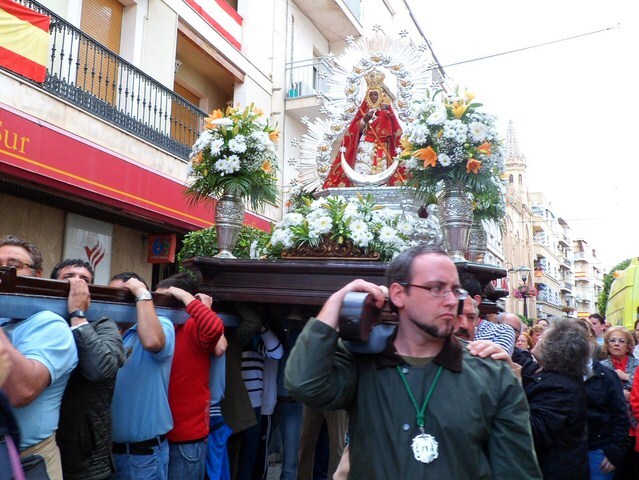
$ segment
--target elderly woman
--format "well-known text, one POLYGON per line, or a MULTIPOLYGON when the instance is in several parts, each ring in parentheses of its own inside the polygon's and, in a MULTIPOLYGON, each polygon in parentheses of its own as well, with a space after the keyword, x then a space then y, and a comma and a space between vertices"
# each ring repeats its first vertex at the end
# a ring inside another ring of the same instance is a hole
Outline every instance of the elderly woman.
MULTIPOLYGON (((622 465, 628 448, 628 434, 629 422, 621 383, 615 372, 601 364, 595 357, 586 380, 588 449, 590 468, 590 480, 610 480, 614 478, 617 467, 622 465)), ((597 345, 595 332, 591 324, 582 319, 579 323, 588 331, 591 350, 593 353, 597 345)))
POLYGON ((618 470, 615 479, 630 479, 637 480, 634 474, 637 468, 637 460, 634 449, 637 433, 638 419, 631 413, 629 401, 636 369, 639 364, 639 360, 635 358, 632 354, 635 344, 634 339, 629 330, 621 326, 610 327, 604 336, 604 350, 610 357, 601 362, 615 371, 622 383, 630 424, 629 435, 631 439, 626 458, 618 470))
POLYGON ((517 349, 528 351, 532 348, 532 340, 530 336, 527 332, 522 332, 518 337, 515 345, 517 349))
POLYGON ((537 458, 545 480, 582 480, 588 478, 588 447, 586 431, 586 394, 583 377, 587 374, 590 357, 590 348, 587 331, 574 320, 566 318, 557 318, 548 328, 534 347, 532 352, 538 363, 526 358, 517 351, 513 354, 513 360, 522 365, 522 383, 530 405, 531 425, 537 458))

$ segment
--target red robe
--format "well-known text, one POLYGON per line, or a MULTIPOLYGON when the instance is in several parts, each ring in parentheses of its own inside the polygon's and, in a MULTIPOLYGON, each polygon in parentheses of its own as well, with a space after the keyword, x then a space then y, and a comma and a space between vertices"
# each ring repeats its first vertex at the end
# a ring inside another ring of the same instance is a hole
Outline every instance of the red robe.
MULTIPOLYGON (((376 155, 372 162, 374 166, 386 156, 385 148, 388 154, 387 167, 392 163, 392 159, 396 154, 396 150, 400 145, 402 130, 392 108, 376 110, 373 120, 365 131, 360 133, 360 123, 370 108, 364 100, 343 138, 340 147, 331 166, 329 173, 323 185, 323 189, 334 187, 349 187, 354 186, 341 167, 341 147, 346 148, 344 156, 349 166, 354 168, 360 136, 364 133, 366 142, 376 143, 376 155)), ((388 185, 402 184, 405 180, 403 167, 399 167, 388 181, 388 185)))

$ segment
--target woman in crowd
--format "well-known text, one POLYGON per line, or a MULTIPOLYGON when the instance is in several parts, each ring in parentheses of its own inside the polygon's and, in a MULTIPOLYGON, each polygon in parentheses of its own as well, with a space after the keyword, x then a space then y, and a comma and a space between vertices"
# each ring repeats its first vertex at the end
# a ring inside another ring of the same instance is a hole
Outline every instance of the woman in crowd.
POLYGON ((522 332, 517 339, 515 347, 521 350, 529 351, 532 347, 532 340, 530 336, 527 332, 522 332))
POLYGON ((586 393, 583 379, 588 370, 588 365, 590 358, 590 348, 586 330, 571 319, 557 318, 544 333, 532 351, 537 363, 516 351, 513 355, 513 360, 522 365, 522 383, 530 405, 531 425, 537 458, 545 480, 582 480, 588 477, 588 450, 586 430, 586 393))
POLYGON ((630 392, 632 388, 634 376, 639 362, 632 354, 635 345, 634 340, 629 330, 621 326, 616 326, 609 328, 604 337, 604 351, 608 354, 608 358, 602 361, 603 364, 613 369, 616 373, 621 381, 624 391, 624 396, 627 406, 627 412, 630 423, 629 434, 630 438, 630 445, 627 450, 627 454, 626 459, 618 469, 615 479, 629 479, 638 480, 634 475, 628 475, 628 472, 633 470, 637 466, 633 466, 634 448, 636 439, 637 419, 633 416, 630 410, 630 392))
MULTIPOLYGON (((632 478, 636 479, 639 478, 639 427, 635 432, 635 441, 634 445, 631 445, 632 452, 628 451, 628 454, 626 458, 626 465, 625 478, 632 478)), ((639 381, 634 383, 631 391, 630 398, 631 413, 635 419, 639 419, 639 381)))
POLYGON ((531 349, 535 346, 544 331, 544 327, 541 325, 535 325, 529 329, 529 335, 531 339, 531 345, 532 345, 531 349))
MULTIPOLYGON (((613 480, 617 467, 623 464, 626 453, 628 441, 628 429, 629 425, 623 391, 621 383, 615 372, 604 366, 595 358, 592 363, 586 382, 588 447, 591 480, 613 480)), ((594 329, 590 323, 582 320, 578 322, 588 331, 591 353, 595 351, 597 344, 594 329)))

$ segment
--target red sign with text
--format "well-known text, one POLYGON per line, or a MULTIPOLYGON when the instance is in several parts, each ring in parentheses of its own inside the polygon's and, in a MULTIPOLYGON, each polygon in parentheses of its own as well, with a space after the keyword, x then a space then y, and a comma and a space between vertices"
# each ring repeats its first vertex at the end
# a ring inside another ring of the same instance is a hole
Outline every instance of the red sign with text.
MULTIPOLYGON (((189 203, 184 194, 185 188, 183 183, 158 171, 56 127, 0 104, 0 172, 63 192, 72 197, 118 208, 146 219, 167 224, 180 231, 190 231, 212 226, 213 210, 211 205, 189 203)), ((269 221, 248 213, 245 217, 245 223, 267 230, 269 226, 269 221)))

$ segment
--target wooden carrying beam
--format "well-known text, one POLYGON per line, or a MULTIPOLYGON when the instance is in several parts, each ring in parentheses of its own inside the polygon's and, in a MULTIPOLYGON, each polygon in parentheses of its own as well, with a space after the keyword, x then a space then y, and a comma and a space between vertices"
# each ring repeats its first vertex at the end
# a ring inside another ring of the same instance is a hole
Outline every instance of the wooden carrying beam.
MULTIPOLYGON (((17 276, 15 267, 0 267, 0 317, 25 318, 39 311, 46 310, 54 311, 64 318, 67 318, 67 299, 69 291, 69 282, 25 276, 17 276)), ((96 320, 104 316, 123 323, 131 323, 136 317, 135 298, 128 290, 97 285, 89 285, 89 290, 91 297, 91 306, 86 313, 89 320, 96 320)), ((177 324, 182 323, 188 318, 183 304, 170 295, 152 293, 158 315, 165 316, 177 324)))

